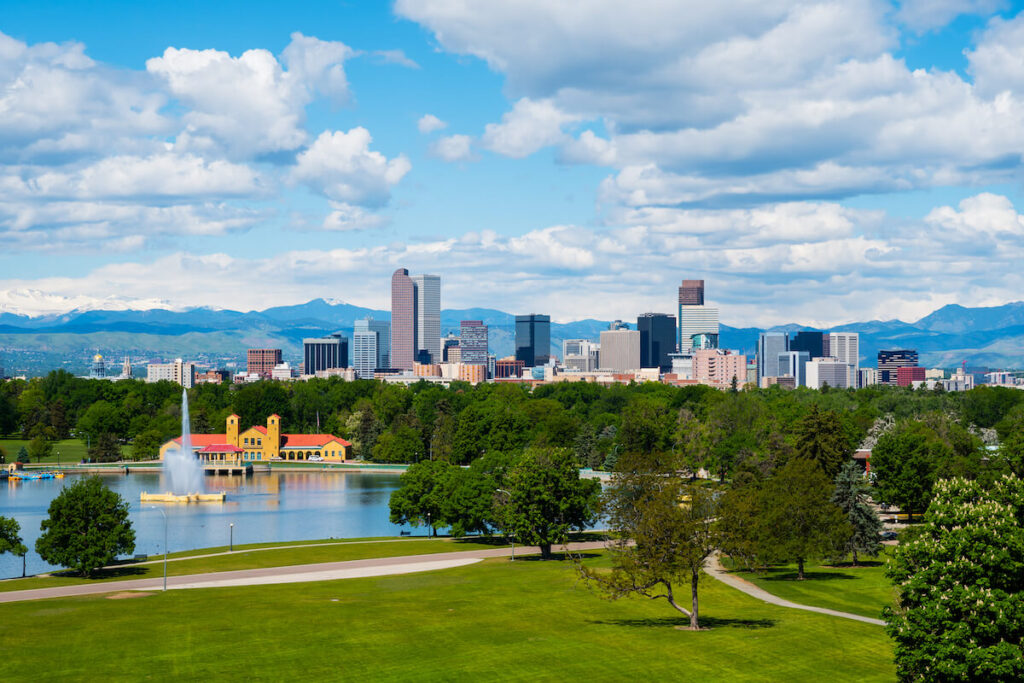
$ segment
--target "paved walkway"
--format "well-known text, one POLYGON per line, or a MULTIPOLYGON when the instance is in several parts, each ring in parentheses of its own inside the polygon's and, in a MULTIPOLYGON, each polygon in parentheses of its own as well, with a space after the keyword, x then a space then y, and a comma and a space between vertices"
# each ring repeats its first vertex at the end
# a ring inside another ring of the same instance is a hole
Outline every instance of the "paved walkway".
POLYGON ((808 611, 884 626, 886 622, 882 620, 846 612, 796 603, 778 597, 766 591, 754 584, 731 573, 720 565, 719 557, 717 553, 709 557, 705 565, 705 572, 729 586, 767 603, 783 607, 808 611))
MULTIPOLYGON (((167 577, 168 589, 200 588, 317 581, 426 571, 464 565, 487 558, 511 556, 512 548, 502 548, 346 561, 218 572, 167 577)), ((0 592, 0 603, 142 590, 159 591, 163 586, 163 577, 158 578, 102 582, 17 591, 0 592)), ((570 543, 569 548, 574 551, 604 548, 604 542, 570 543)), ((515 547, 516 554, 537 554, 541 551, 536 547, 515 547)))

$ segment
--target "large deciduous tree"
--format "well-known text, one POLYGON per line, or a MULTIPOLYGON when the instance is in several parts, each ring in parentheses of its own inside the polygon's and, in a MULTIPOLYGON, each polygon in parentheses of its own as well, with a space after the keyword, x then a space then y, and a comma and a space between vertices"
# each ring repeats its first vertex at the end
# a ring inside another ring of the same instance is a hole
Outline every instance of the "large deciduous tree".
POLYGON ((611 483, 602 496, 602 509, 610 529, 615 532, 616 539, 609 544, 612 566, 611 572, 579 565, 586 579, 612 599, 638 595, 653 599, 665 599, 671 606, 689 617, 691 630, 699 629, 698 586, 705 560, 718 546, 714 526, 715 508, 713 496, 705 485, 691 483, 684 470, 673 463, 674 458, 662 458, 650 453, 624 455, 611 483), (691 588, 689 610, 677 601, 674 588, 688 584, 691 588))
POLYGON ((1024 485, 1023 481, 1010 474, 987 487, 976 481, 953 479, 938 482, 917 537, 899 546, 887 573, 896 585, 899 596, 896 608, 886 608, 887 631, 894 641, 897 670, 900 680, 955 681, 1024 681, 1024 485))
POLYGON ((35 550, 48 563, 73 569, 83 576, 92 576, 99 569, 113 561, 119 554, 130 553, 134 551, 135 534, 128 516, 128 504, 120 496, 105 486, 100 478, 95 476, 80 480, 63 490, 50 504, 47 518, 41 524, 42 535, 36 541, 35 550))
POLYGON ((850 524, 852 532, 844 548, 845 552, 851 554, 854 567, 858 562, 858 553, 876 555, 882 547, 878 536, 882 529, 882 523, 869 501, 868 487, 860 467, 856 462, 850 461, 844 465, 836 476, 832 501, 842 510, 850 524))
POLYGON ((390 521, 395 524, 426 525, 435 537, 437 526, 443 526, 451 487, 451 482, 455 468, 447 462, 424 460, 411 466, 401 475, 399 488, 392 492, 389 503, 390 511, 390 521))
POLYGON ((565 543, 571 530, 581 530, 594 520, 600 487, 598 480, 580 478, 572 454, 566 449, 529 449, 520 457, 507 476, 508 503, 504 508, 502 526, 511 531, 520 542, 540 546, 542 559, 551 559, 551 545, 565 543))
POLYGON ((28 548, 24 545, 20 535, 20 525, 15 519, 6 517, 0 516, 0 554, 10 553, 23 559, 23 578, 25 575, 25 558, 28 548))
POLYGON ((798 457, 791 460, 766 481, 761 493, 761 522, 779 558, 797 562, 798 580, 804 580, 804 564, 808 560, 833 556, 843 548, 851 533, 850 526, 841 509, 831 501, 833 486, 818 464, 810 460, 798 457))
POLYGON ((930 501, 938 470, 943 461, 951 461, 954 455, 952 448, 929 427, 920 422, 909 422, 898 426, 880 437, 871 454, 871 465, 881 500, 895 505, 910 515, 923 512, 930 501))

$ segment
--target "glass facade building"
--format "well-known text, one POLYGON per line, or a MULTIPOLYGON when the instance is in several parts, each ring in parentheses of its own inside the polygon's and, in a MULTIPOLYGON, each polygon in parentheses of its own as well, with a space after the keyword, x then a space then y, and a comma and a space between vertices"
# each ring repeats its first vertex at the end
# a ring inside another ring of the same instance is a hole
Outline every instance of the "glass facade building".
POLYGON ((312 375, 319 371, 335 368, 348 368, 348 338, 339 333, 320 338, 307 338, 303 340, 304 352, 304 363, 303 370, 305 374, 312 375))
POLYGON ((637 329, 640 333, 640 368, 658 368, 665 373, 671 369, 671 360, 668 355, 675 351, 676 341, 676 320, 673 315, 661 313, 646 313, 639 316, 637 320, 637 329))
POLYGON ((515 325, 515 359, 523 362, 527 368, 539 365, 544 365, 548 362, 550 355, 550 316, 541 314, 529 314, 525 315, 517 315, 515 325))

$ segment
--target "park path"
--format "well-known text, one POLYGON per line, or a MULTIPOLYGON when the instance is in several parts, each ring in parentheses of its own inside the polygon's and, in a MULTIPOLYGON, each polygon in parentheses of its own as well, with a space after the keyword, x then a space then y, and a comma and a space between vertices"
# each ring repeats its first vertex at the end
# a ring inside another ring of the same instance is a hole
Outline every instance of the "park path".
MULTIPOLYGON (((217 572, 167 577, 167 589, 199 588, 321 581, 345 578, 353 578, 433 570, 464 565, 484 559, 511 556, 512 548, 502 548, 380 558, 217 572)), ((160 591, 163 586, 163 577, 148 579, 124 580, 17 591, 0 592, 0 603, 101 594, 125 591, 160 591)), ((569 543, 569 550, 578 551, 604 548, 604 541, 569 543)), ((516 554, 538 554, 541 550, 535 546, 515 547, 516 554)))
POLYGON ((737 576, 722 567, 717 552, 709 557, 705 564, 704 570, 707 574, 731 587, 760 600, 773 605, 819 613, 837 617, 850 619, 871 624, 884 626, 886 622, 882 620, 846 612, 792 602, 774 595, 756 585, 737 576))

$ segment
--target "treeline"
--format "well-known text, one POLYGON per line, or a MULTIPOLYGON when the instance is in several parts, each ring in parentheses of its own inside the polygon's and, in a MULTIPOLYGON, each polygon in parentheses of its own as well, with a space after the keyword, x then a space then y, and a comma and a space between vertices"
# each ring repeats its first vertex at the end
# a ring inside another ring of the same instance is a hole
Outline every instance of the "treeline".
MULTIPOLYGON (((465 466, 488 452, 520 452, 527 448, 568 449, 580 466, 610 469, 622 454, 640 451, 685 453, 694 471, 702 468, 723 479, 743 470, 768 473, 792 453, 797 443, 797 425, 815 409, 837 417, 846 450, 855 448, 871 433, 900 434, 908 430, 930 441, 925 459, 959 458, 956 472, 968 473, 982 466, 980 429, 994 429, 1004 442, 1024 442, 1024 391, 983 387, 961 394, 884 387, 823 391, 778 389, 725 392, 702 386, 675 387, 653 383, 603 386, 587 383, 559 383, 529 389, 520 385, 454 383, 447 388, 425 382, 407 387, 372 381, 345 382, 335 378, 305 382, 259 382, 245 385, 205 384, 188 390, 193 432, 223 432, 226 416, 237 412, 244 427, 264 423, 271 413, 282 415, 284 432, 330 432, 353 442, 356 456, 375 461, 408 463, 434 459, 465 466)), ((134 457, 152 457, 161 443, 180 434, 180 388, 168 382, 147 384, 139 380, 115 382, 77 378, 61 370, 43 377, 0 384, 0 434, 54 440, 74 436, 94 443, 102 439, 130 445, 134 457)), ((990 454, 988 464, 999 464, 1000 453, 990 454)))

